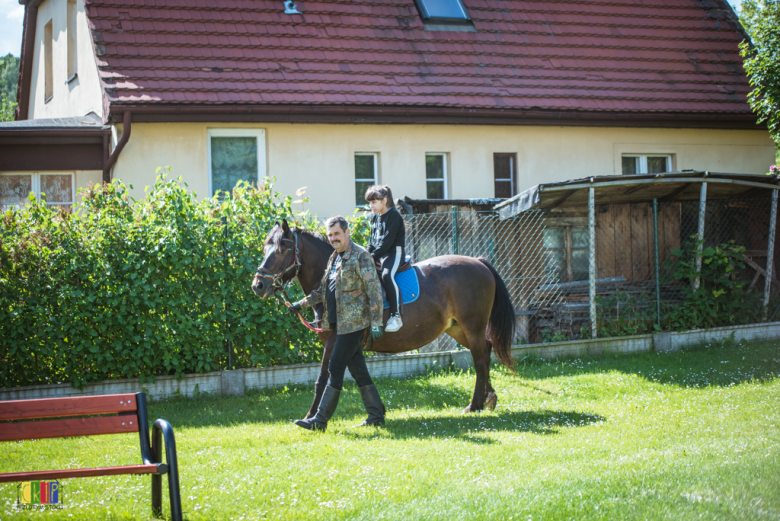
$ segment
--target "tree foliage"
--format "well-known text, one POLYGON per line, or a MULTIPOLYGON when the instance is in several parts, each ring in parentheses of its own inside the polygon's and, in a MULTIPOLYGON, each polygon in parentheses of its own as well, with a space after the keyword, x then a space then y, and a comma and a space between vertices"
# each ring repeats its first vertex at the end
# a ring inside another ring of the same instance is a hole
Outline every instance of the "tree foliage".
MULTIPOLYGON (((269 180, 257 188, 241 183, 233 190, 232 197, 200 200, 179 181, 160 176, 143 200, 134 201, 121 181, 84 190, 72 213, 50 206, 32 196, 24 207, 0 214, 0 387, 63 382, 81 386, 109 378, 140 377, 147 380, 159 375, 205 372, 228 368, 227 346, 230 341, 234 367, 252 367, 319 360, 318 338, 282 309, 276 300, 255 297, 249 286, 262 256, 263 239, 278 218, 294 218, 290 198, 275 193, 269 180)), ((311 218, 298 219, 298 224, 308 228, 322 226, 311 218)))
POLYGON ((744 65, 753 89, 747 97, 752 110, 759 116, 759 122, 766 122, 772 138, 780 145, 780 3, 776 0, 747 0, 743 5, 740 20, 751 38, 751 42, 745 41, 740 44, 740 52, 744 60, 744 65))
POLYGON ((15 57, 9 53, 9 54, 3 57, 0 57, 0 95, 5 94, 11 102, 16 102, 19 67, 19 58, 15 57))
POLYGON ((14 111, 16 106, 17 84, 19 65, 19 59, 10 54, 0 58, 0 121, 13 121, 14 117, 14 111))

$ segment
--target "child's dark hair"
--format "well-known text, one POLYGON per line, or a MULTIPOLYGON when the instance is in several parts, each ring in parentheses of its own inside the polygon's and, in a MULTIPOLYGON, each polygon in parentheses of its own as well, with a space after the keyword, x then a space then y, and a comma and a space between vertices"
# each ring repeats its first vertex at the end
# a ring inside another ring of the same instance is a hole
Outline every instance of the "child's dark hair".
POLYGON ((387 197, 387 204, 388 208, 395 208, 395 204, 393 200, 392 192, 389 186, 385 185, 373 185, 368 188, 365 194, 365 199, 368 203, 373 200, 382 200, 387 197))

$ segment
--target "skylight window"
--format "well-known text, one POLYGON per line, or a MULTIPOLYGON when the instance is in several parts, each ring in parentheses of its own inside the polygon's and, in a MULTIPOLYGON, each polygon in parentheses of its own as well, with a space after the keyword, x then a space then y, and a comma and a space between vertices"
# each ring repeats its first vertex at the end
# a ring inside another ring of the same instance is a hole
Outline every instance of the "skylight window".
POLYGON ((466 10, 461 0, 416 0, 418 8, 425 23, 462 23, 469 22, 471 19, 466 10))

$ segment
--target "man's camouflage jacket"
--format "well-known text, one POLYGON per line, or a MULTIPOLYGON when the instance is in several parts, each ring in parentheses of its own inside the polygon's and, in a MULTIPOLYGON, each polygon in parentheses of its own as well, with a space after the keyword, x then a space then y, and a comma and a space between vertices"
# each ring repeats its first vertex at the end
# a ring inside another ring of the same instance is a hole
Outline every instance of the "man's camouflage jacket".
MULTIPOLYGON (((337 310, 337 334, 346 334, 373 326, 383 326, 383 312, 382 293, 374 261, 366 249, 350 240, 337 271, 335 297, 337 310)), ((329 330, 327 303, 323 293, 327 287, 329 274, 338 253, 334 251, 329 260, 319 288, 312 291, 310 295, 297 302, 303 308, 307 308, 323 302, 323 330, 329 330)))

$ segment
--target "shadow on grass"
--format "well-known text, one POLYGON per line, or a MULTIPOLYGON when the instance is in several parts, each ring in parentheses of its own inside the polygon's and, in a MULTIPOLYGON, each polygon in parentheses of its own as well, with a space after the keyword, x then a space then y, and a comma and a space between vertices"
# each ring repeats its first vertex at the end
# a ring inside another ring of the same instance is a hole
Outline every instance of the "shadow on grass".
POLYGON ((594 358, 585 357, 577 359, 545 360, 530 355, 516 360, 516 375, 528 380, 543 380, 549 378, 613 372, 633 374, 655 383, 693 388, 700 388, 713 386, 726 387, 750 381, 764 381, 776 379, 780 373, 780 356, 776 341, 741 343, 727 341, 692 347, 673 353, 649 353, 609 356, 594 358))
POLYGON ((507 432, 530 433, 541 435, 556 435, 564 428, 583 427, 607 421, 601 416, 572 411, 552 410, 543 410, 539 411, 516 411, 481 414, 459 414, 448 416, 415 416, 395 419, 392 410, 387 419, 385 431, 393 439, 456 439, 485 444, 495 443, 493 439, 485 436, 491 432, 507 432))

